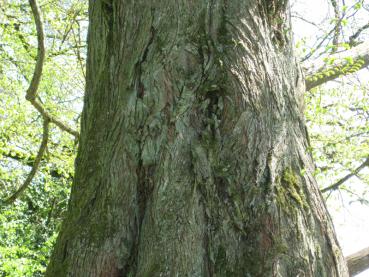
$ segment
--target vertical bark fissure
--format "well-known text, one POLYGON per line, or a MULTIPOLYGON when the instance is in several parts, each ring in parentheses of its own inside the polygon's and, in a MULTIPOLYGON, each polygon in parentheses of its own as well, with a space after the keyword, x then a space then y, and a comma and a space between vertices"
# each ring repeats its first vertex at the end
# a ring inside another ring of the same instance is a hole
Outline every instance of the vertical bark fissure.
MULTIPOLYGON (((138 123, 139 121, 136 131, 136 135, 138 148, 137 159, 138 160, 136 169, 137 183, 137 205, 138 212, 137 212, 135 236, 133 244, 128 261, 122 271, 122 276, 128 276, 134 274, 137 270, 138 251, 141 238, 141 226, 146 213, 147 203, 152 195, 153 186, 151 178, 155 169, 153 166, 145 166, 143 162, 143 148, 146 142, 147 134, 145 134, 145 130, 147 127, 147 118, 140 122, 140 116, 136 115, 141 112, 137 102, 143 102, 145 94, 145 88, 142 77, 146 72, 143 71, 143 66, 147 59, 148 54, 150 50, 150 46, 153 44, 155 37, 155 29, 151 23, 148 41, 143 50, 142 55, 139 60, 135 65, 134 69, 135 73, 134 77, 135 81, 136 100, 135 105, 135 116, 138 123)), ((152 18, 153 16, 153 10, 152 13, 152 18)))
POLYGON ((136 83, 135 87, 137 92, 137 98, 142 100, 144 96, 145 90, 145 88, 141 80, 143 72, 142 71, 142 66, 146 61, 147 57, 150 47, 154 40, 155 34, 155 30, 153 26, 151 26, 150 31, 150 36, 148 42, 143 51, 142 57, 140 59, 136 64, 135 67, 135 73, 136 77, 135 78, 136 83))

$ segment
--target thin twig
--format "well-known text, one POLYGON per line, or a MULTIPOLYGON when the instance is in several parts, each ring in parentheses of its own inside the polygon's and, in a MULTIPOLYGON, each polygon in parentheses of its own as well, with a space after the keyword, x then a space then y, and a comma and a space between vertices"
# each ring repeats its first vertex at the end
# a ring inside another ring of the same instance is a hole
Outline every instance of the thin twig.
POLYGON ((368 166, 369 166, 369 156, 365 161, 352 172, 348 174, 344 177, 335 183, 321 190, 322 193, 329 191, 338 189, 340 186, 352 177, 356 175, 363 169, 368 166))
MULTIPOLYGON (((77 58, 77 60, 80 66, 83 77, 86 79, 85 69, 84 64, 82 58, 80 49, 77 47, 73 49, 77 58)), ((79 22, 77 21, 76 21, 78 28, 78 37, 77 36, 74 31, 75 30, 72 30, 73 38, 76 45, 81 45, 80 26, 79 22), (78 40, 76 39, 78 38, 78 40)))
POLYGON ((329 37, 334 31, 334 28, 333 28, 325 35, 324 35, 320 42, 314 47, 316 49, 314 49, 308 53, 305 57, 302 58, 300 62, 304 62, 306 61, 317 51, 329 37))

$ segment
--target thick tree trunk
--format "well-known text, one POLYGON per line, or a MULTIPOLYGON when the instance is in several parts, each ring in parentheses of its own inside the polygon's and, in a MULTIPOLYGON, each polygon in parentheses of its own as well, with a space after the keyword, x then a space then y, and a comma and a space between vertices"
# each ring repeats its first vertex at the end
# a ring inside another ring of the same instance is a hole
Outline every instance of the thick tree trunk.
POLYGON ((88 43, 88 74, 79 153, 76 162, 76 174, 67 217, 63 225, 46 276, 254 276, 348 276, 347 269, 335 236, 331 221, 312 174, 313 166, 309 153, 303 114, 304 80, 293 58, 285 0, 196 0, 192 1, 99 0, 90 2, 90 25, 88 43))

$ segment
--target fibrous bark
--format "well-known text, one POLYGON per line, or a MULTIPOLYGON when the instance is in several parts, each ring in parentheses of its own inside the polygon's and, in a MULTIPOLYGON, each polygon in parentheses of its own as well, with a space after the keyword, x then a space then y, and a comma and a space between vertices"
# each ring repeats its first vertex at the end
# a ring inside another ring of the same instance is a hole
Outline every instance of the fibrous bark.
POLYGON ((191 1, 106 1, 90 1, 90 22, 88 42, 87 84, 75 178, 67 217, 64 222, 46 276, 348 276, 346 265, 336 240, 330 218, 314 179, 303 114, 304 79, 293 57, 286 1, 207 0, 191 1))

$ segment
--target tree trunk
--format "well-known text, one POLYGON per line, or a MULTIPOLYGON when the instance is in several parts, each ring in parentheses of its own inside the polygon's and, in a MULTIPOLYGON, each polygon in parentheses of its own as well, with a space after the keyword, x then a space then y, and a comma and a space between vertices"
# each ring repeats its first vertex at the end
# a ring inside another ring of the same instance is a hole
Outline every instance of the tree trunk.
POLYGON ((90 22, 88 42, 87 85, 82 121, 80 146, 76 163, 76 173, 67 216, 62 226, 46 276, 288 276, 348 276, 346 265, 337 242, 329 215, 312 174, 313 170, 303 115, 304 79, 293 57, 287 3, 283 0, 195 0, 191 1, 97 0, 89 3, 90 22))

